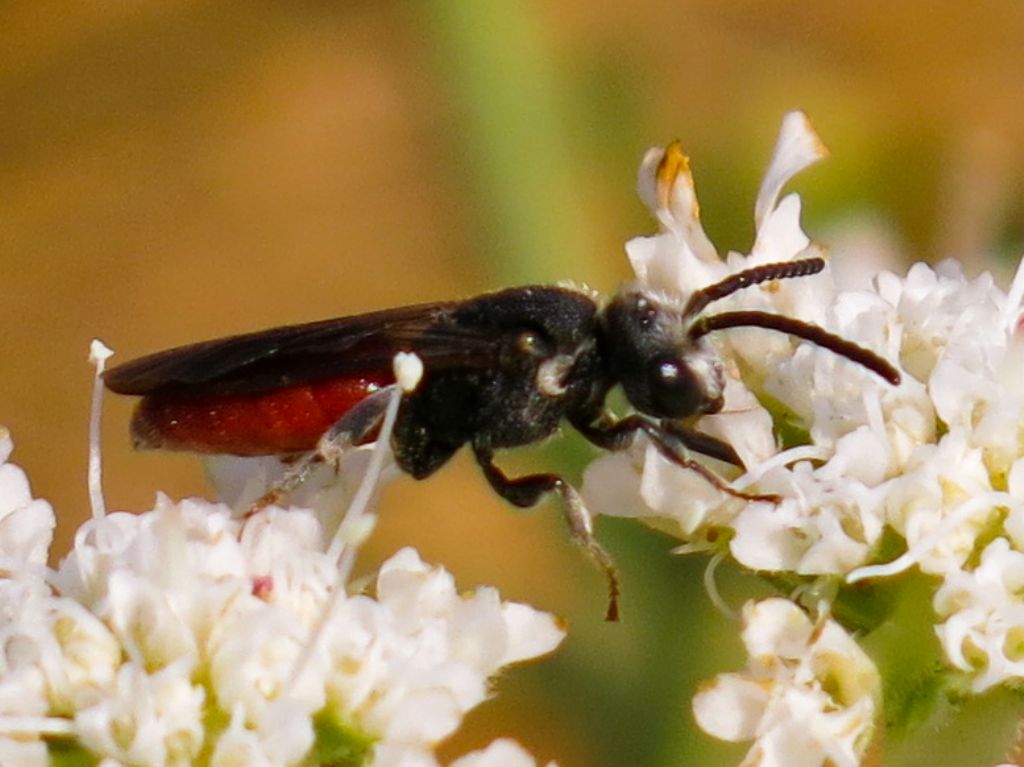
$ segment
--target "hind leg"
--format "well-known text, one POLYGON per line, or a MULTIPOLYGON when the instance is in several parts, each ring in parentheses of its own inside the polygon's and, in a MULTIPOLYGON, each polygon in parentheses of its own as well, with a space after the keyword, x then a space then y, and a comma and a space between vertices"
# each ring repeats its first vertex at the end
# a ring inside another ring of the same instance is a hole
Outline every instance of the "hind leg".
POLYGON ((573 541, 582 547, 590 558, 604 573, 608 583, 609 599, 606 620, 618 621, 618 602, 620 591, 617 569, 611 556, 598 542, 594 535, 592 516, 584 504, 577 490, 560 476, 550 473, 528 475, 516 478, 510 478, 494 464, 492 450, 474 444, 474 454, 487 480, 500 496, 520 508, 533 507, 547 495, 556 494, 562 499, 566 518, 573 541))
POLYGON ((346 413, 321 437, 315 450, 302 456, 291 465, 281 479, 276 482, 258 499, 251 505, 245 516, 247 518, 271 505, 277 504, 301 486, 323 464, 337 466, 346 451, 361 443, 380 426, 389 402, 396 391, 398 385, 391 385, 371 394, 346 413))

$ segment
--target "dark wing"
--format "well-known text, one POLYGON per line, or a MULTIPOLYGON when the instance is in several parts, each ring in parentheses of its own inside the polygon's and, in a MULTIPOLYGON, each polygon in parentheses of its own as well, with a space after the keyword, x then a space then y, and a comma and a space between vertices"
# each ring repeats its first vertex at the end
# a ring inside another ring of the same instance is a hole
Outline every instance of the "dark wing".
POLYGON ((415 351, 429 369, 460 367, 487 367, 497 364, 499 338, 494 334, 452 322, 452 312, 460 305, 456 302, 424 304, 240 335, 176 348, 133 360, 108 371, 103 380, 110 390, 128 395, 177 394, 207 394, 263 391, 328 378, 350 375, 390 375, 394 355, 400 351, 415 351))

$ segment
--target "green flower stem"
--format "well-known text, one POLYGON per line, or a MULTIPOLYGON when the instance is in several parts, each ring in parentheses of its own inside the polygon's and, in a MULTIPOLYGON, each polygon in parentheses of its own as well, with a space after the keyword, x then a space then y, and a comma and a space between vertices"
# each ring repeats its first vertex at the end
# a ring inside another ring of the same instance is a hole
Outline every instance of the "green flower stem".
POLYGON ((570 114, 531 4, 484 0, 461 2, 430 0, 421 6, 435 37, 459 114, 464 118, 457 129, 464 165, 474 174, 475 194, 487 257, 493 259, 492 272, 501 282, 510 284, 554 281, 586 273, 585 222, 579 199, 580 175, 569 128, 570 114))

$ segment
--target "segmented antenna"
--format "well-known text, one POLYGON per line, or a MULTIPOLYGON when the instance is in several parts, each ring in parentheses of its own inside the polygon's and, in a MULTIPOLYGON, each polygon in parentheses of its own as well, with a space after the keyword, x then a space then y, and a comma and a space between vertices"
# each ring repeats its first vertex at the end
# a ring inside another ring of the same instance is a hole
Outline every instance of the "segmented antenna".
POLYGON ((744 288, 772 280, 802 277, 819 273, 825 268, 825 261, 820 256, 806 259, 755 266, 729 276, 718 282, 701 289, 691 295, 684 310, 684 316, 692 316, 697 314, 710 304, 744 288))
MULTIPOLYGON (((697 319, 691 326, 689 336, 695 340, 710 332, 739 327, 757 327, 789 334, 831 351, 874 372, 892 385, 898 385, 901 379, 899 372, 885 359, 862 347, 812 324, 782 315, 758 311, 733 311, 697 319)), ((694 316, 712 303, 745 288, 772 280, 795 278, 817 274, 825 268, 825 261, 820 256, 806 259, 768 264, 753 267, 729 276, 692 294, 684 309, 684 316, 694 316)))
POLYGON ((734 311, 699 318, 691 327, 690 336, 695 339, 714 331, 740 327, 757 327, 785 333, 813 343, 872 371, 894 386, 899 384, 901 379, 900 373, 886 360, 871 351, 815 325, 783 315, 757 311, 734 311))

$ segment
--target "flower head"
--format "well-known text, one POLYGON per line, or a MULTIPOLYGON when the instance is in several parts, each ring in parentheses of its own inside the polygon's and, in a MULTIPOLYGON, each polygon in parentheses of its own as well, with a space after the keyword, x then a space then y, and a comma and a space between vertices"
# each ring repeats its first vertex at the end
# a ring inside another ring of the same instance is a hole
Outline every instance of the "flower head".
POLYGON ((834 621, 824 620, 814 625, 797 606, 785 599, 774 599, 748 604, 743 609, 743 642, 751 659, 745 672, 722 674, 697 694, 692 704, 700 727, 711 734, 729 741, 755 741, 742 763, 743 767, 819 767, 830 764, 840 767, 855 767, 870 738, 881 682, 874 665, 851 637, 834 621))
MULTIPOLYGON (((426 565, 412 549, 401 550, 379 568, 374 595, 334 593, 345 588, 315 512, 271 508, 247 521, 237 517, 225 506, 192 499, 177 503, 161 496, 151 512, 106 514, 86 522, 76 535, 74 548, 54 573, 44 566, 54 515, 47 504, 32 499, 21 471, 7 462, 0 467, 0 539, 6 564, 0 586, 3 673, 0 677, 0 763, 46 765, 53 736, 107 765, 191 765, 200 757, 214 767, 332 763, 343 752, 360 763, 434 765, 433 747, 458 727, 464 714, 488 696, 488 679, 505 666, 552 651, 564 634, 554 618, 524 605, 505 602, 489 587, 461 596, 447 571, 426 565)), ((465 758, 468 764, 498 764, 485 754, 465 758)), ((496 744, 492 750, 518 754, 517 747, 496 744)))
MULTIPOLYGON (((629 454, 603 457, 589 468, 584 489, 594 508, 604 513, 642 516, 681 534, 688 550, 700 549, 724 527, 731 530, 732 555, 748 567, 814 573, 842 573, 866 561, 884 524, 873 489, 892 474, 894 455, 886 429, 883 400, 895 407, 921 390, 914 382, 894 390, 871 373, 805 342, 796 346, 788 336, 756 330, 738 330, 716 336, 726 367, 725 408, 699 420, 699 429, 730 444, 750 471, 738 486, 783 497, 783 504, 743 504, 712 487, 695 472, 684 472, 642 442, 629 454), (788 432, 793 452, 779 454, 777 437, 788 432), (843 530, 838 542, 831 534, 843 530)), ((641 285, 685 296, 728 274, 758 264, 792 261, 822 254, 799 227, 800 200, 794 193, 779 200, 781 189, 793 174, 824 156, 825 151, 802 114, 789 114, 755 206, 756 240, 749 256, 732 253, 720 259, 708 245, 692 197, 693 180, 677 146, 649 152, 641 169, 640 195, 651 205, 663 231, 628 243, 627 250, 641 285)), ((726 308, 753 309, 798 317, 894 358, 894 332, 877 319, 893 313, 878 296, 839 294, 827 270, 818 275, 769 283, 738 292, 722 301, 726 308)))
MULTIPOLYGON (((848 582, 892 576, 912 568, 936 577, 935 626, 949 668, 973 691, 1024 679, 1024 607, 1018 575, 1024 544, 1024 343, 1021 331, 1024 267, 1005 293, 987 273, 970 280, 953 261, 933 267, 917 263, 905 276, 883 271, 870 289, 843 287, 827 268, 815 276, 750 286, 722 300, 726 308, 766 311, 807 321, 888 359, 904 373, 897 387, 848 359, 783 335, 752 329, 712 334, 727 378, 722 412, 697 418, 693 427, 730 443, 747 469, 733 480, 734 490, 779 497, 778 503, 745 500, 716 489, 697 472, 681 468, 641 438, 625 453, 599 457, 585 473, 584 495, 595 512, 639 518, 682 539, 678 551, 718 550, 752 571, 782 574, 787 582, 821 586, 815 593, 835 596, 848 582)), ((639 191, 659 224, 659 233, 631 241, 626 249, 641 287, 682 297, 755 264, 792 261, 824 253, 800 228, 800 198, 779 193, 793 175, 826 153, 804 116, 788 115, 755 206, 756 238, 748 254, 717 254, 702 230, 689 163, 677 145, 649 151, 641 167, 639 191)), ((703 706, 702 726, 724 736, 757 737, 760 763, 802 763, 768 747, 777 728, 768 725, 785 706, 797 724, 819 710, 825 722, 852 716, 860 725, 843 731, 865 732, 874 705, 868 695, 851 708, 818 703, 822 689, 784 686, 773 694, 749 675, 719 682, 716 701, 728 694, 735 705, 703 706)), ((837 752, 820 756, 836 763, 854 763, 853 739, 837 752)), ((799 727, 783 739, 800 738, 799 727)))

